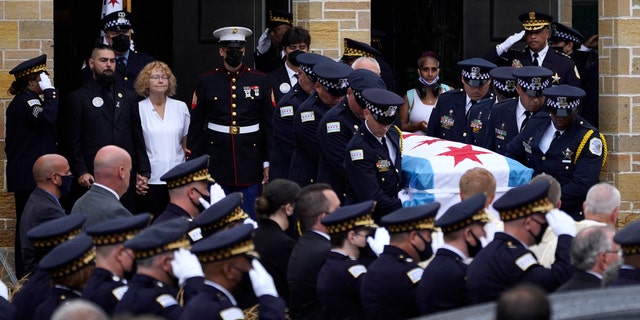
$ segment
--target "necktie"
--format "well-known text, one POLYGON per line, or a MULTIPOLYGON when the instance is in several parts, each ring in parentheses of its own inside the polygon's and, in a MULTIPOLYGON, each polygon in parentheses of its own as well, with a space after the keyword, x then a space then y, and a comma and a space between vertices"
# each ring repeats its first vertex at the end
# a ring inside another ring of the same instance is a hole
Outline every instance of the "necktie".
POLYGON ((521 124, 520 129, 520 131, 524 130, 525 127, 531 115, 531 112, 527 111, 524 112, 525 118, 521 124))
POLYGON ((382 137, 381 140, 382 145, 384 149, 385 153, 388 156, 386 157, 390 157, 389 152, 388 146, 387 146, 385 137, 382 137))
POLYGON ((561 132, 559 131, 555 131, 553 141, 557 140, 561 135, 561 132))
POLYGON ((116 67, 117 71, 123 74, 125 73, 126 65, 124 60, 126 59, 122 56, 121 56, 116 59, 117 62, 116 67))
POLYGON ((538 53, 533 53, 532 65, 535 66, 539 66, 538 59, 539 56, 538 53))

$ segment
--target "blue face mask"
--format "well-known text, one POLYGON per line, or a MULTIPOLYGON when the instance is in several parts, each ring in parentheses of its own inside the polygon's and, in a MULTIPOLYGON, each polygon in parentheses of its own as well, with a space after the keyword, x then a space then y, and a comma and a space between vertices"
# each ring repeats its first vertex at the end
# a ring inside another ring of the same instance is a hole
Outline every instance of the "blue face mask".
POLYGON ((73 180, 73 175, 70 175, 66 176, 61 176, 62 180, 62 183, 60 187, 59 186, 62 196, 66 196, 69 194, 73 180))

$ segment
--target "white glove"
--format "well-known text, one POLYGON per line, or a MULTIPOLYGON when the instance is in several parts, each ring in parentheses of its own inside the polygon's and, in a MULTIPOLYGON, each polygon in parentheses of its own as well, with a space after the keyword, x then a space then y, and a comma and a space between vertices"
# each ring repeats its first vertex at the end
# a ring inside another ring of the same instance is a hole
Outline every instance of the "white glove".
POLYGON ((8 289, 4 282, 0 281, 0 297, 4 298, 5 300, 9 300, 9 294, 8 289))
POLYGON ((247 224, 252 225, 254 229, 257 229, 258 227, 258 223, 254 220, 250 218, 246 218, 243 223, 243 224, 247 224))
POLYGON ((278 294, 272 277, 257 259, 252 259, 252 268, 249 272, 249 276, 251 281, 254 292, 258 298, 265 295, 270 295, 278 298, 278 294))
POLYGON ((405 201, 409 201, 411 200, 411 196, 410 195, 406 189, 403 189, 398 192, 398 198, 403 204, 405 201))
POLYGON ((52 85, 51 81, 47 75, 43 72, 39 74, 40 80, 38 83, 40 87, 43 91, 47 89, 54 89, 53 85, 52 85))
POLYGON ((502 55, 505 52, 509 50, 513 45, 522 39, 525 33, 525 30, 522 30, 521 32, 515 33, 507 38, 505 41, 495 47, 498 55, 502 55))
POLYGON ((269 34, 271 29, 267 28, 265 30, 260 37, 258 41, 257 51, 261 54, 262 54, 266 53, 269 49, 271 45, 271 40, 269 34))
POLYGON ((226 194, 218 183, 215 183, 210 186, 210 205, 212 205, 217 202, 226 197, 226 194))
POLYGON ((385 228, 382 227, 378 228, 377 227, 374 237, 367 237, 367 242, 374 253, 378 256, 383 252, 384 246, 389 244, 390 240, 390 236, 388 232, 385 228))
POLYGON ((171 262, 173 273, 179 280, 179 285, 183 285, 186 280, 193 277, 203 277, 204 275, 201 265, 196 256, 188 250, 183 248, 174 251, 174 258, 171 262))
POLYGON ((576 236, 576 228, 575 221, 566 213, 558 209, 553 209, 546 214, 546 218, 549 225, 552 230, 557 236, 563 235, 576 236))

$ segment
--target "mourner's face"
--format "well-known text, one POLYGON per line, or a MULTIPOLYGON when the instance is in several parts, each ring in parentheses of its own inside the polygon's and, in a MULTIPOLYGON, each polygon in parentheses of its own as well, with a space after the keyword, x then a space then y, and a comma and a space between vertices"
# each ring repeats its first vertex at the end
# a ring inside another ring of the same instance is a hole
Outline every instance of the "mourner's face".
POLYGON ((539 96, 535 97, 527 95, 521 88, 518 84, 516 88, 519 95, 520 102, 527 111, 534 113, 540 110, 544 106, 545 98, 544 96, 539 96))
POLYGON ((335 96, 328 91, 325 87, 318 82, 316 82, 314 86, 322 103, 326 105, 332 107, 339 103, 343 96, 335 96))
POLYGON ((525 36, 525 40, 529 48, 534 52, 538 52, 546 46, 550 32, 548 27, 539 30, 533 31, 526 31, 525 36))
POLYGON ((422 64, 418 70, 419 75, 424 79, 429 82, 433 82, 438 75, 440 70, 439 68, 436 60, 432 58, 427 58, 422 64))
POLYGON ((374 119, 371 113, 368 109, 364 109, 364 114, 366 122, 368 128, 375 136, 379 138, 384 137, 389 129, 392 125, 392 124, 387 125, 381 124, 374 119))
POLYGON ((290 25, 286 24, 282 24, 273 29, 270 33, 270 37, 272 41, 274 44, 279 45, 281 41, 283 36, 291 27, 290 25))
POLYGON ((104 74, 108 76, 114 75, 113 74, 116 62, 115 57, 115 53, 111 50, 98 50, 96 56, 90 59, 89 62, 91 68, 95 74, 104 74))
POLYGON ((488 92, 490 88, 490 85, 491 81, 487 81, 482 85, 478 87, 470 86, 472 85, 467 84, 463 76, 462 80, 464 88, 464 90, 471 100, 478 101, 484 97, 488 92))
POLYGON ((347 92, 347 96, 348 104, 349 108, 352 112, 355 115, 360 119, 364 119, 364 108, 358 104, 358 103, 355 98, 352 88, 348 88, 347 92))
POLYGON ((169 84, 169 80, 168 76, 166 72, 160 68, 156 68, 151 71, 149 78, 149 82, 148 84, 150 93, 165 93, 168 89, 169 84))
POLYGON ((567 129, 574 121, 576 116, 575 113, 571 113, 569 116, 565 117, 561 117, 557 116, 554 112, 551 112, 551 118, 555 128, 558 130, 562 131, 567 129))
POLYGON ((287 55, 294 51, 299 50, 304 52, 308 52, 309 49, 306 43, 302 42, 299 43, 291 44, 288 46, 284 47, 285 53, 287 55))

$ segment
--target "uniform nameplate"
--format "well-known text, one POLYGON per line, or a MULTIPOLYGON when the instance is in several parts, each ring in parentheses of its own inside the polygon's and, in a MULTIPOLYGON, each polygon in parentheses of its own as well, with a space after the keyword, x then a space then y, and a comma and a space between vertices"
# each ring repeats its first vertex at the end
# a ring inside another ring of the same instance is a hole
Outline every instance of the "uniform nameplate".
POLYGON ((306 112, 301 112, 301 122, 315 121, 315 115, 313 111, 304 111, 306 112))
POLYGON ((221 319, 226 320, 230 320, 245 319, 244 312, 243 314, 242 310, 236 307, 232 307, 221 311, 219 312, 221 319))
POLYGON ((30 106, 28 107, 33 107, 35 105, 40 105, 41 103, 39 99, 31 99, 27 101, 27 104, 30 106))
POLYGON ((358 278, 361 275, 365 273, 366 273, 367 269, 362 265, 356 265, 349 268, 348 271, 354 278, 358 278))
POLYGON ((280 108, 280 116, 282 117, 286 117, 293 116, 294 114, 293 106, 284 106, 280 108))
POLYGON ((156 301, 164 308, 166 308, 178 304, 177 300, 172 296, 168 294, 162 294, 156 298, 156 301))
POLYGON ((327 133, 339 133, 340 131, 340 122, 327 122, 326 125, 327 133))
POLYGON ((424 270, 424 269, 418 267, 411 270, 406 273, 407 276, 413 284, 417 283, 421 280, 424 270))
POLYGON ((516 265, 523 271, 525 271, 530 267, 533 265, 538 264, 538 262, 531 252, 529 252, 519 258, 515 261, 516 265))
POLYGON ((364 158, 364 154, 363 149, 356 149, 354 150, 350 150, 350 156, 352 161, 361 160, 365 159, 364 158))

